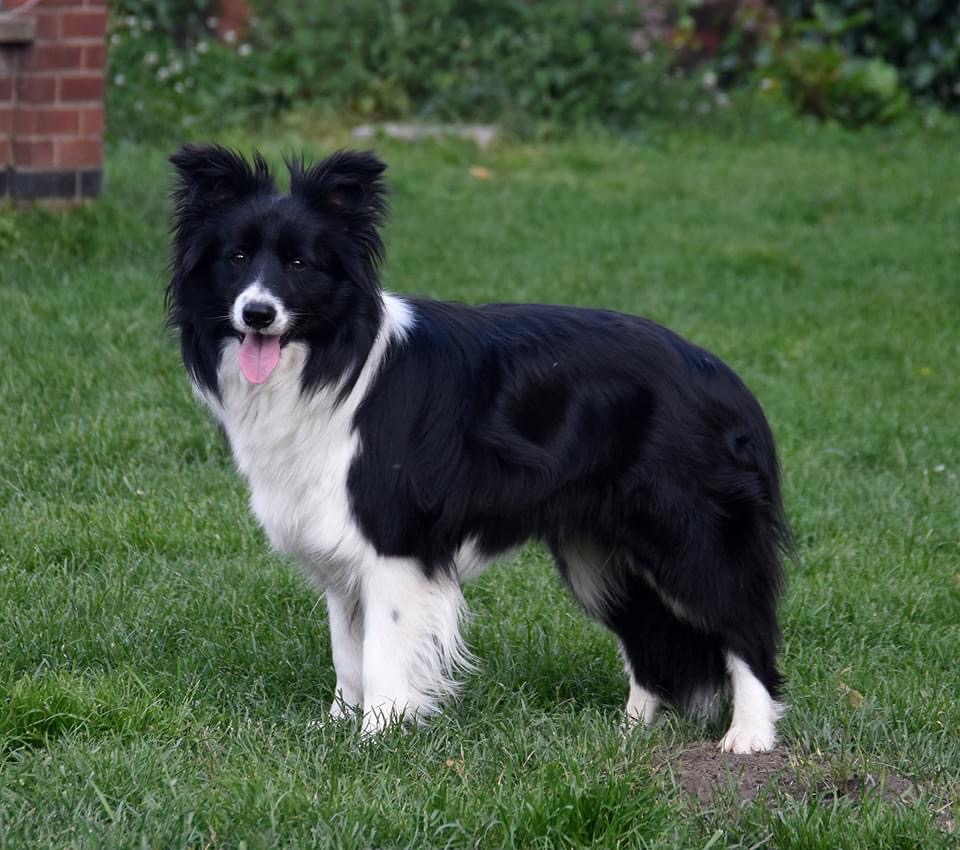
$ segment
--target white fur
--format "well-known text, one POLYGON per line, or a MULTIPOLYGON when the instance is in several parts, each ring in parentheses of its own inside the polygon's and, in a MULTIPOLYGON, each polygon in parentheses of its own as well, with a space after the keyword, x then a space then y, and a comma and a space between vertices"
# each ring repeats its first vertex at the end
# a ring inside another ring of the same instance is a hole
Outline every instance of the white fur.
POLYGON ((359 595, 344 595, 333 589, 327 589, 326 596, 332 655, 336 674, 335 696, 329 712, 333 718, 339 718, 362 706, 363 702, 363 610, 359 595))
POLYGON ((776 745, 775 723, 782 716, 784 709, 782 705, 773 700, 769 693, 743 660, 731 652, 726 655, 726 665, 730 676, 733 695, 733 714, 731 726, 720 742, 720 749, 726 752, 741 753, 767 752, 776 745))
POLYGON ((654 720, 661 703, 660 699, 654 694, 636 683, 631 674, 630 679, 630 688, 626 710, 627 721, 629 726, 641 721, 645 725, 650 725, 654 720))
MULTIPOLYGON (((314 582, 326 589, 337 692, 330 714, 337 717, 353 706, 363 706, 365 730, 375 731, 397 718, 417 719, 437 711, 442 696, 455 690, 454 671, 471 663, 459 637, 463 599, 456 579, 428 578, 413 560, 380 556, 358 526, 350 507, 347 483, 349 471, 362 446, 353 425, 354 416, 381 365, 388 344, 404 337, 416 319, 410 304, 395 296, 384 294, 384 321, 354 386, 345 400, 337 401, 339 386, 302 395, 300 378, 307 355, 306 346, 293 342, 283 347, 280 362, 267 381, 259 386, 246 381, 238 366, 238 341, 230 340, 223 348, 219 370, 222 400, 201 394, 228 435, 237 467, 249 483, 252 508, 275 550, 294 558, 314 582)), ((458 565, 468 575, 479 569, 482 560, 474 545, 462 548, 458 565)), ((242 311, 241 299, 277 299, 252 285, 238 299, 233 312, 242 311)))
POLYGON ((236 330, 242 333, 246 333, 258 330, 248 326, 243 318, 243 310, 250 302, 258 302, 271 305, 276 310, 276 317, 271 325, 267 328, 260 329, 260 332, 267 332, 277 335, 281 335, 289 329, 291 321, 291 315, 280 300, 267 289, 263 287, 261 280, 258 278, 242 292, 235 300, 230 313, 231 322, 236 330))
POLYGON ((363 700, 364 732, 376 732, 395 720, 419 720, 439 710, 442 697, 457 690, 453 672, 472 665, 460 639, 460 622, 464 605, 459 583, 453 578, 438 576, 429 579, 417 562, 405 559, 385 558, 364 576, 363 700))
POLYGON ((602 551, 590 541, 584 539, 564 543, 561 554, 566 567, 566 577, 574 595, 592 617, 601 619, 617 595, 617 586, 615 565, 611 563, 611 554, 602 551))

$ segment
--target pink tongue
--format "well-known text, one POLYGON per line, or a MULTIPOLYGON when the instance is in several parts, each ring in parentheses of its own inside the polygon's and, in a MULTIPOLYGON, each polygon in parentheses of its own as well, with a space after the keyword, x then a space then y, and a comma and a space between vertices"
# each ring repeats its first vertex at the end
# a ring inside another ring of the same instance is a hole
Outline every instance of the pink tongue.
POLYGON ((266 381, 279 362, 280 358, 280 337, 275 335, 265 335, 252 333, 244 336, 239 352, 239 364, 242 372, 249 382, 256 384, 260 384, 266 381))

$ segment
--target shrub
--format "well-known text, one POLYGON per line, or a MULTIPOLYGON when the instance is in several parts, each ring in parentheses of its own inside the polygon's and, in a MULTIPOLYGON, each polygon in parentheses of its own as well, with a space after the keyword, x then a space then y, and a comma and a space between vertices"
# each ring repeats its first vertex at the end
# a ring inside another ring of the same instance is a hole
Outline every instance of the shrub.
POLYGON ((851 54, 885 61, 898 69, 902 80, 912 93, 923 98, 935 98, 948 105, 960 106, 960 5, 954 0, 779 0, 784 15, 792 22, 814 22, 820 31, 835 39, 838 45, 851 54))
POLYGON ((416 116, 433 120, 498 120, 525 131, 542 124, 566 126, 589 123, 635 128, 650 119, 704 114, 727 102, 708 71, 678 71, 666 49, 635 50, 630 41, 637 22, 628 5, 609 0, 557 0, 531 3, 526 0, 335 0, 319 3, 282 2, 262 5, 243 44, 222 45, 207 37, 202 25, 206 0, 175 0, 154 5, 168 9, 161 20, 150 19, 148 5, 134 0, 116 0, 124 9, 143 8, 144 14, 115 15, 112 53, 111 132, 122 135, 149 136, 272 115, 281 110, 304 105, 364 118, 416 116), (169 10, 174 6, 189 7, 200 26, 181 26, 169 10))

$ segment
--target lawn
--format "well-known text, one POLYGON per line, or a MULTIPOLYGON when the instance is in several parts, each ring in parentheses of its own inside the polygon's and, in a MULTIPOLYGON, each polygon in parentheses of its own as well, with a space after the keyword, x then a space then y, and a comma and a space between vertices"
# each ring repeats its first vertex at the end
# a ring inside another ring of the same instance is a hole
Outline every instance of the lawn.
MULTIPOLYGON (((799 127, 759 139, 682 132, 645 143, 586 137, 548 144, 503 143, 484 153, 462 142, 378 143, 394 187, 385 282, 394 290, 469 301, 524 300, 600 305, 650 316, 719 354, 740 372, 763 403, 778 438, 799 559, 789 566, 782 659, 790 711, 782 723, 784 773, 757 802, 741 801, 735 789, 700 802, 683 791, 684 758, 723 729, 666 715, 651 728, 625 737, 619 724, 627 689, 613 639, 575 610, 540 547, 528 547, 467 587, 473 617, 466 633, 481 669, 466 678, 461 699, 428 727, 363 744, 349 724, 321 723, 334 683, 323 605, 291 565, 268 553, 220 435, 191 399, 171 335, 162 328, 168 175, 163 148, 118 145, 109 153, 105 194, 95 206, 65 214, 0 212, 0 440, 0 748, 0 848, 379 847, 933 848, 955 846, 960 788, 960 449, 956 412, 960 389, 960 147, 955 133, 817 131, 799 127)), ((316 156, 350 140, 334 132, 299 129, 274 137, 231 136, 245 150, 259 143, 272 160, 301 147, 316 156)))

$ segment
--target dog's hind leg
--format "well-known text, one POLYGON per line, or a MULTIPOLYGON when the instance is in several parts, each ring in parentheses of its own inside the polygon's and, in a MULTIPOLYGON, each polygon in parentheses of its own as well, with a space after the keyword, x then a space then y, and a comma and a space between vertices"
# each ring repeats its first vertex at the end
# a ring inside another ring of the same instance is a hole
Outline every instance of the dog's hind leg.
POLYGON ((608 627, 618 636, 630 687, 626 710, 627 724, 651 723, 664 701, 687 707, 706 701, 722 687, 725 673, 722 655, 718 647, 660 598, 649 582, 622 554, 585 540, 566 540, 552 547, 561 574, 587 613, 608 627))
POLYGON ((361 579, 364 629, 363 640, 363 691, 364 733, 375 733, 396 720, 417 721, 438 711, 443 697, 456 690, 455 670, 471 665, 460 638, 460 623, 464 603, 458 582, 447 574, 437 573, 429 577, 417 562, 408 559, 382 558, 367 568, 361 579))
POLYGON ((331 718, 340 718, 363 704, 363 668, 363 613, 359 596, 328 589, 325 594, 328 612, 332 656, 336 673, 335 697, 330 708, 331 718))

